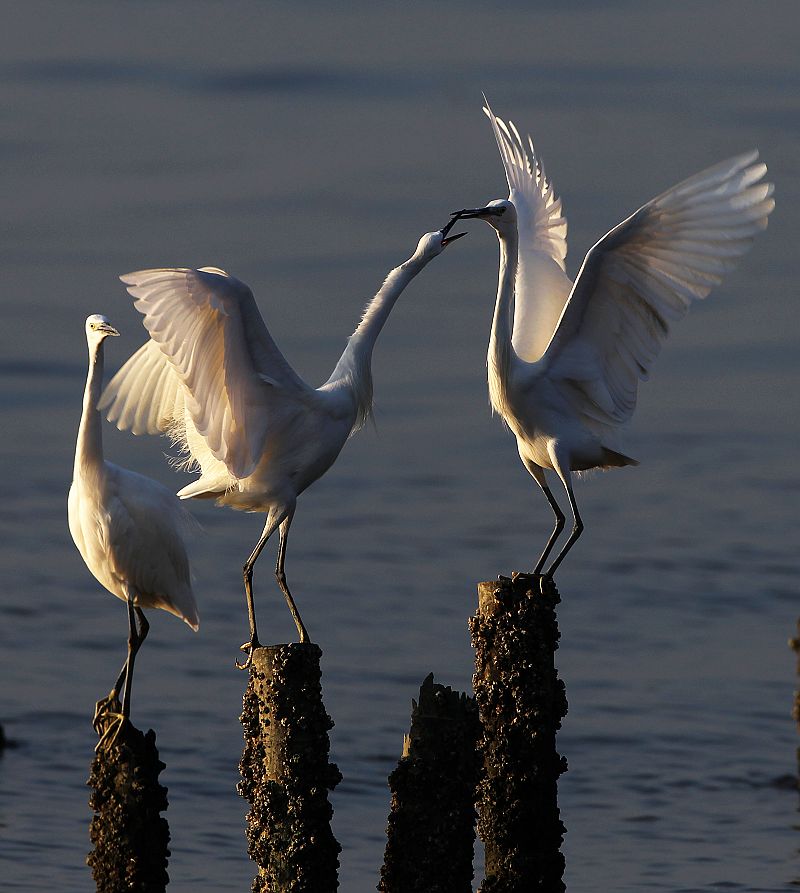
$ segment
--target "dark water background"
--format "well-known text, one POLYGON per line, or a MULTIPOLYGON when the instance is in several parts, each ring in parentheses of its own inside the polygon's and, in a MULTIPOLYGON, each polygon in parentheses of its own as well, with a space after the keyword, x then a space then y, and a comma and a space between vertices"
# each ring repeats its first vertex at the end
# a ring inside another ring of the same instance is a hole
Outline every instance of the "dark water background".
MULTIPOLYGON (((557 658, 571 707, 558 743, 571 765, 560 786, 571 892, 666 890, 784 891, 799 877, 797 795, 774 782, 794 769, 796 734, 789 716, 795 669, 786 644, 800 609, 797 583, 798 301, 797 278, 800 10, 795 2, 428 3, 34 2, 7 5, 0 40, 0 160, 2 164, 2 502, 0 506, 0 720, 19 745, 0 760, 0 886, 5 890, 89 890, 86 779, 93 742, 90 714, 124 656, 126 613, 89 575, 68 537, 65 504, 85 370, 84 317, 105 312, 124 334, 107 345, 111 372, 143 341, 143 328, 116 274, 156 265, 219 265, 251 284, 277 342, 301 374, 314 385, 326 379, 365 301, 425 231, 441 227, 451 209, 505 196, 502 169, 480 106, 484 89, 497 110, 534 135, 569 217, 572 274, 592 241, 650 196, 707 165, 757 145, 769 165, 778 203, 768 230, 736 273, 677 328, 641 398, 628 446, 642 467, 595 477, 577 489, 588 531, 560 574, 562 645, 557 658)), ((333 755, 346 777, 334 795, 336 833, 343 845, 341 890, 364 893, 376 885, 388 802, 385 778, 399 754, 411 700, 425 674, 465 689, 472 673, 466 619, 476 606, 475 581, 530 565, 550 527, 549 510, 518 462, 511 437, 487 411, 484 362, 496 273, 496 242, 488 228, 472 223, 470 236, 433 263, 400 300, 375 352, 378 433, 369 429, 348 445, 334 469, 300 500, 286 569, 312 635, 324 650, 324 697, 334 720, 333 755)), ((242 737, 237 719, 244 680, 231 666, 247 630, 239 568, 260 531, 261 518, 193 505, 207 532, 194 552, 202 625, 199 635, 159 611, 138 665, 133 720, 157 731, 169 789, 172 893, 246 890, 253 870, 244 853, 243 803, 234 792, 242 737)), ((163 443, 106 430, 106 456, 177 488, 185 483, 162 462, 163 443)), ((271 576, 274 550, 266 551, 256 581, 263 640, 285 641, 294 633, 271 576)))

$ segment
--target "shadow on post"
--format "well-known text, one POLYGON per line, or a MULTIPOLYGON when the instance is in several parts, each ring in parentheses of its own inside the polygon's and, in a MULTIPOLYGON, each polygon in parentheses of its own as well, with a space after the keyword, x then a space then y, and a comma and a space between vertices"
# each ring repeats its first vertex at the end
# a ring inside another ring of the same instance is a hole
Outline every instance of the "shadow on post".
POLYGON ((167 870, 170 837, 168 823, 160 814, 168 809, 167 790, 157 779, 165 765, 159 758, 155 742, 155 732, 151 730, 144 734, 128 721, 122 727, 113 744, 98 750, 92 762, 88 785, 93 789, 88 803, 95 813, 90 826, 90 838, 94 848, 87 857, 98 893, 119 893, 124 890, 133 893, 162 893, 169 881, 167 870))
POLYGON ((480 758, 475 748, 480 728, 475 700, 434 682, 431 673, 420 687, 419 702, 413 702, 410 735, 405 739, 403 756, 389 777, 392 799, 387 831, 387 843, 378 891, 382 893, 470 893, 472 887, 475 832, 475 791, 480 770, 480 758))
POLYGON ((237 790, 250 804, 247 820, 248 853, 260 869, 252 885, 253 893, 330 893, 338 888, 338 855, 341 849, 330 828, 332 809, 327 794, 342 780, 338 767, 328 762, 329 748, 328 731, 334 726, 322 703, 320 662, 321 651, 317 645, 296 643, 257 648, 253 653, 249 682, 243 698, 242 721, 245 745, 240 765, 241 778, 237 790))
POLYGON ((528 893, 532 890, 563 892, 564 858, 560 851, 565 829, 560 820, 557 798, 557 779, 566 769, 566 761, 556 752, 556 734, 567 711, 566 691, 556 672, 554 658, 559 636, 555 610, 560 598, 553 582, 537 576, 515 574, 512 578, 478 584, 479 613, 469 621, 475 655, 474 689, 483 728, 481 746, 485 770, 478 794, 478 830, 486 848, 486 871, 480 893, 528 893))

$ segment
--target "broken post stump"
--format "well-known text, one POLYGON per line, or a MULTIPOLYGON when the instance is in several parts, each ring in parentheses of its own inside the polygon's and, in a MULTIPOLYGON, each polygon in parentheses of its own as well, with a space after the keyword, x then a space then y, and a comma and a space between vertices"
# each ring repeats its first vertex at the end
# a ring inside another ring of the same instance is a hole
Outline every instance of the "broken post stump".
POLYGON ((563 882, 564 858, 560 850, 566 830, 560 820, 557 798, 557 779, 568 767, 556 749, 556 734, 567 711, 566 691, 556 672, 554 659, 559 637, 556 615, 559 594, 552 580, 532 575, 519 575, 478 584, 478 614, 469 621, 475 656, 474 690, 483 729, 481 744, 485 772, 478 788, 478 830, 485 846, 485 878, 480 893, 529 893, 534 890, 558 893, 566 889, 563 882))
POLYGON ((338 888, 338 855, 341 849, 330 828, 332 809, 327 796, 342 778, 336 765, 329 763, 329 731, 334 725, 324 708, 321 691, 320 648, 313 644, 293 643, 255 648, 241 715, 245 744, 240 766, 241 777, 237 790, 250 804, 247 820, 248 853, 260 869, 252 885, 252 893, 331 893, 338 888))
MULTIPOLYGON (((94 847, 85 860, 91 869, 98 893, 118 893, 123 890, 132 893, 163 893, 169 881, 167 870, 170 834, 167 820, 160 814, 168 808, 167 790, 157 779, 165 765, 159 758, 153 729, 145 734, 126 721, 113 744, 97 751, 93 759, 87 784, 93 789, 88 802, 95 814, 90 825, 90 838, 94 847)), ((112 709, 121 710, 117 701, 112 709)))
POLYGON ((404 743, 403 756, 389 777, 392 798, 387 830, 387 842, 378 890, 382 893, 471 893, 475 834, 475 791, 480 771, 480 757, 476 748, 480 726, 474 699, 435 682, 431 673, 421 685, 418 703, 413 701, 410 733, 404 743))

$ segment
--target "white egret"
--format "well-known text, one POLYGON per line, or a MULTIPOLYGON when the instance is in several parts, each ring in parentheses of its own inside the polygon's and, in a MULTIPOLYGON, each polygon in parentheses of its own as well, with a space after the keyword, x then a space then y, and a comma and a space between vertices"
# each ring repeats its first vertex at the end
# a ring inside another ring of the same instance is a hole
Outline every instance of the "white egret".
POLYGON ((718 164, 661 193, 611 230, 589 250, 573 285, 565 271, 567 221, 529 138, 526 146, 514 125, 494 116, 487 104, 484 110, 491 122, 510 190, 509 200, 494 200, 485 207, 460 211, 452 219, 481 218, 494 227, 500 243, 499 283, 488 351, 488 379, 491 404, 513 431, 523 465, 541 488, 556 517, 555 526, 533 571, 539 575, 564 525, 565 517, 548 486, 544 470, 554 470, 566 489, 573 516, 572 533, 544 575, 551 577, 583 530, 571 483, 572 472, 639 464, 619 450, 619 434, 634 412, 639 379, 645 380, 673 321, 682 318, 693 300, 704 298, 749 248, 755 235, 765 228, 774 205, 772 184, 760 182, 767 170, 755 150, 718 164))
POLYGON ((73 476, 68 499, 69 528, 76 546, 90 571, 107 590, 127 603, 129 632, 127 657, 114 687, 107 698, 98 702, 95 718, 96 729, 101 716, 106 716, 124 687, 121 711, 100 741, 113 741, 130 714, 131 685, 136 655, 150 628, 142 608, 160 608, 182 619, 196 631, 198 627, 198 612, 191 584, 189 564, 182 532, 192 521, 173 495, 158 482, 104 461, 101 417, 97 407, 102 388, 105 338, 119 334, 104 315, 96 314, 88 317, 85 326, 89 352, 89 366, 77 439, 73 476))
POLYGON ((214 498, 218 504, 245 511, 267 513, 262 534, 244 565, 243 574, 251 637, 241 648, 249 655, 242 668, 248 666, 258 641, 252 586, 253 567, 271 534, 279 528, 280 536, 275 574, 303 643, 310 640, 287 584, 284 568, 288 534, 299 494, 330 468, 349 436, 362 427, 372 412, 371 360, 374 344, 401 292, 423 268, 461 234, 447 238, 452 222, 441 231, 422 236, 412 256, 391 272, 366 309, 328 381, 316 390, 305 383, 288 364, 270 335, 248 286, 217 268, 144 270, 122 276, 151 337, 111 379, 101 403, 117 426, 137 434, 165 432, 173 436, 202 475, 177 493, 180 498, 214 498))

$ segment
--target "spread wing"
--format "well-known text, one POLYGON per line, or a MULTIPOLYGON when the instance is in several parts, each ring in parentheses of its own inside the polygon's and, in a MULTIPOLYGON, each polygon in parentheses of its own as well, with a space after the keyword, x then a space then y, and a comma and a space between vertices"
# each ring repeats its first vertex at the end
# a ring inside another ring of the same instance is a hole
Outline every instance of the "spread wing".
POLYGON ((705 298, 749 248, 756 234, 765 228, 774 205, 772 184, 761 182, 767 170, 755 150, 713 166, 654 198, 604 236, 587 254, 557 328, 542 360, 542 369, 549 378, 566 380, 580 392, 582 412, 589 418, 610 426, 628 421, 635 407, 639 380, 645 380, 667 334, 670 322, 682 318, 693 300, 705 298))
POLYGON ((269 426, 315 393, 292 370, 269 334, 248 287, 219 269, 158 269, 136 272, 122 276, 156 348, 146 343, 111 380, 100 404, 120 426, 145 431, 164 430, 185 412, 215 458, 223 462, 237 479, 250 475, 259 460, 269 426))
POLYGON ((122 430, 130 430, 134 435, 165 433, 184 418, 183 386, 175 369, 156 341, 149 340, 132 355, 109 382, 102 395, 99 405, 101 411, 107 411, 108 418, 122 430))
POLYGON ((567 221, 561 214, 561 200, 557 198, 529 136, 526 145, 512 121, 507 124, 492 113, 487 101, 484 111, 491 123, 503 163, 510 192, 509 197, 517 212, 519 237, 518 268, 516 281, 512 343, 518 356, 531 363, 540 358, 550 340, 572 286, 565 272, 567 221))

